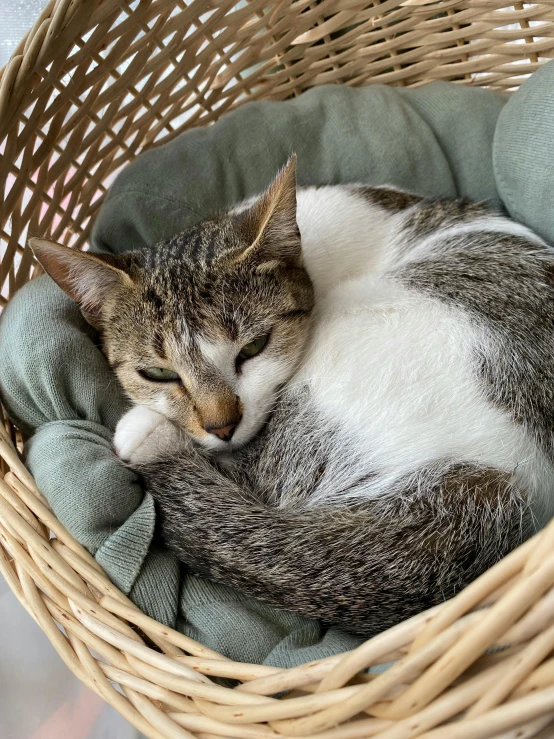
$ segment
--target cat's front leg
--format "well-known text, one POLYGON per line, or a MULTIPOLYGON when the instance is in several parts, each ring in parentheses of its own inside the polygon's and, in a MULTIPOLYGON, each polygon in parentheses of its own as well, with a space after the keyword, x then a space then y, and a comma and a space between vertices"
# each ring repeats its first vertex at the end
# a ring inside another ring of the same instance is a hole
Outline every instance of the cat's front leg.
POLYGON ((121 460, 132 465, 149 463, 183 451, 189 448, 191 442, 183 430, 161 414, 143 405, 137 405, 125 414, 120 420, 116 428, 113 441, 115 451, 121 460))

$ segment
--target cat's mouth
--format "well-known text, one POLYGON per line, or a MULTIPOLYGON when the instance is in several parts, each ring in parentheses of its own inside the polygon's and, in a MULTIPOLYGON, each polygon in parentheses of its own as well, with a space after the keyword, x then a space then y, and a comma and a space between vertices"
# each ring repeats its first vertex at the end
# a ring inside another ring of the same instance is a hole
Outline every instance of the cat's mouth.
POLYGON ((196 443, 206 449, 216 452, 228 452, 243 446, 248 443, 254 434, 243 433, 243 425, 241 420, 232 430, 221 430, 221 433, 217 434, 209 432, 199 437, 193 437, 196 443))
POLYGON ((255 414, 244 413, 241 419, 236 423, 231 431, 224 428, 217 429, 221 433, 206 433, 201 436, 193 436, 194 441, 200 446, 210 451, 218 453, 232 452, 246 445, 256 436, 267 420, 268 413, 264 412, 255 414))

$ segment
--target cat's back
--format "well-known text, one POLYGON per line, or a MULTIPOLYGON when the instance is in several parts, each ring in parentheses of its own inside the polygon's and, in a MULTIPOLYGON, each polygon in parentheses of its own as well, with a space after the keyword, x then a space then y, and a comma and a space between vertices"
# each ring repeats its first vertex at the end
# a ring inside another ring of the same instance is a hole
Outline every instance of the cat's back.
POLYGON ((314 283, 316 294, 321 297, 342 280, 356 276, 368 270, 375 271, 382 270, 389 260, 397 234, 408 210, 422 199, 417 196, 386 188, 370 188, 359 184, 300 188, 297 193, 297 219, 302 238, 302 252, 305 265, 314 283))
MULTIPOLYGON (((327 269, 332 257, 341 276, 332 285, 328 279, 319 302, 314 336, 305 362, 296 382, 309 384, 312 404, 327 422, 339 426, 352 443, 363 449, 367 467, 377 472, 376 481, 421 468, 437 459, 463 460, 500 470, 513 471, 536 491, 548 492, 552 471, 554 428, 554 261, 552 250, 526 228, 488 212, 484 206, 449 200, 429 201, 394 191, 368 188, 319 188, 299 198, 299 212, 314 214, 326 212, 327 233, 332 230, 331 201, 342 202, 342 219, 357 231, 354 248, 344 239, 345 260, 320 228, 314 241, 327 269)), ((339 228, 333 238, 341 239, 339 228)), ((306 233, 310 220, 304 219, 306 233)))

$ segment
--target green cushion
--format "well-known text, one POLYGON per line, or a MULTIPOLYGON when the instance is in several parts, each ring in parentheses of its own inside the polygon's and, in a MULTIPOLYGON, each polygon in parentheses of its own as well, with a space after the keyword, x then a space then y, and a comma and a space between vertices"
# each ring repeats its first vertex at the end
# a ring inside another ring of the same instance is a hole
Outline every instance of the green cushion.
MULTIPOLYGON (((83 321, 75 305, 45 276, 24 287, 7 306, 0 324, 0 385, 3 401, 13 419, 34 434, 26 448, 27 462, 58 518, 95 556, 112 580, 147 613, 234 659, 289 666, 349 649, 360 642, 350 635, 269 606, 198 578, 181 574, 174 556, 152 545, 155 517, 152 499, 144 495, 134 474, 119 464, 111 449, 112 431, 127 406, 99 348, 96 334, 83 321)), ((250 102, 210 127, 187 132, 164 146, 143 154, 116 179, 93 228, 93 248, 115 252, 151 245, 223 207, 263 189, 293 150, 298 153, 300 184, 347 183, 390 184, 427 195, 461 195, 499 205, 492 164, 492 144, 496 121, 506 101, 505 95, 438 82, 415 92, 376 86, 356 90, 337 86, 315 89, 290 102, 250 102)))
POLYGON ((499 193, 509 213, 514 219, 524 223, 550 243, 554 245, 554 209, 553 204, 554 182, 554 61, 550 61, 536 72, 513 94, 500 115, 494 138, 493 155, 494 170, 499 193))
POLYGON ((119 252, 156 243, 212 213, 262 190, 293 151, 298 154, 298 180, 301 185, 357 182, 392 185, 430 196, 464 196, 474 200, 487 200, 497 207, 500 202, 494 180, 491 151, 496 121, 507 99, 506 95, 444 83, 436 83, 415 91, 378 86, 355 89, 333 85, 315 89, 287 102, 250 102, 209 127, 191 130, 168 144, 145 153, 116 178, 93 229, 94 247, 119 252))

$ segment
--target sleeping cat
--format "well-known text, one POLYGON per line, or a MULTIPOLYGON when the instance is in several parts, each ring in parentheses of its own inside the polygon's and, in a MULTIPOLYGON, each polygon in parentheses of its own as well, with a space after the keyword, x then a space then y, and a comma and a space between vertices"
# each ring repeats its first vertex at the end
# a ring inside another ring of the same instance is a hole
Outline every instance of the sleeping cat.
POLYGON ((81 253, 36 238, 30 243, 43 267, 78 304, 87 320, 100 331, 105 355, 135 407, 120 421, 114 441, 120 456, 138 470, 157 503, 160 537, 191 569, 271 603, 367 636, 453 595, 527 537, 535 528, 531 508, 550 512, 554 481, 554 252, 526 228, 490 212, 482 205, 450 200, 430 200, 392 189, 355 186, 296 188, 294 157, 264 194, 150 249, 111 257, 81 253))

